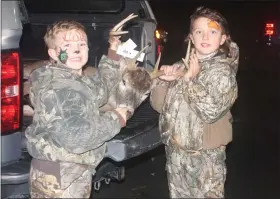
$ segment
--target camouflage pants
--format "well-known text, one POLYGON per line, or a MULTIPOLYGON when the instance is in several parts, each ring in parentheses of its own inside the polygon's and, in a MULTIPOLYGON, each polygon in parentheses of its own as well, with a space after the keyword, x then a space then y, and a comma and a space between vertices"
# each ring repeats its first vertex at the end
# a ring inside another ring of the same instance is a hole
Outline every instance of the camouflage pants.
POLYGON ((172 146, 166 146, 166 157, 167 159, 166 166, 168 181, 170 198, 224 198, 224 185, 226 178, 226 167, 225 162, 226 156, 225 151, 225 147, 216 148, 218 149, 205 150, 197 154, 192 154, 182 150, 182 149, 173 148, 172 146))
POLYGON ((92 175, 86 166, 73 163, 62 163, 46 161, 39 160, 33 159, 31 164, 30 175, 30 192, 31 198, 89 198, 90 196, 92 184, 92 175))

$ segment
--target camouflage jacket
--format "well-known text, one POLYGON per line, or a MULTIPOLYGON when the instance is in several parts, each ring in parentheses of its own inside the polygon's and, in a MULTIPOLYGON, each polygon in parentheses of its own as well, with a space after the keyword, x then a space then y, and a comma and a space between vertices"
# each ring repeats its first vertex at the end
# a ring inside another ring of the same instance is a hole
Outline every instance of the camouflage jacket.
MULTIPOLYGON (((237 97, 237 90, 236 74, 238 66, 239 52, 238 46, 232 42, 231 49, 232 58, 226 57, 225 53, 220 51, 208 57, 199 60, 201 70, 197 77, 191 81, 187 82, 181 78, 172 82, 168 82, 157 79, 154 83, 155 87, 151 94, 151 99, 156 97, 153 92, 167 92, 165 96, 160 96, 160 98, 165 100, 158 100, 157 104, 151 100, 152 106, 156 106, 160 113, 159 124, 159 128, 163 143, 167 145, 174 144, 174 139, 176 140, 176 144, 178 144, 186 150, 199 150, 203 149, 203 139, 204 123, 214 123, 228 113, 237 97), (157 88, 161 88, 157 91, 155 88, 157 88)), ((182 66, 182 62, 178 62, 176 63, 182 66)))
POLYGON ((109 94, 115 87, 120 80, 119 63, 110 59, 104 55, 99 64, 99 71, 96 75, 89 77, 75 74, 68 68, 62 67, 58 65, 49 65, 38 68, 31 73, 30 80, 32 84, 30 91, 30 99, 35 111, 32 124, 26 130, 27 144, 28 152, 35 158, 43 160, 56 161, 62 161, 90 165, 93 173, 95 168, 104 157, 106 146, 106 141, 112 138, 119 132, 121 128, 119 119, 116 113, 109 111, 103 114, 99 113, 99 107, 107 103, 109 94))

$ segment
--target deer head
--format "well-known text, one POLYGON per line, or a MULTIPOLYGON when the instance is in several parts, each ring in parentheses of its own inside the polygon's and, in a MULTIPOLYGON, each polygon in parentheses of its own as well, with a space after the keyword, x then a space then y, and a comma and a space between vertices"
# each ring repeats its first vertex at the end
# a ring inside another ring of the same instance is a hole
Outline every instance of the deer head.
POLYGON ((159 56, 155 65, 154 70, 150 72, 141 67, 137 67, 137 59, 145 49, 151 45, 146 45, 133 59, 121 57, 120 64, 122 71, 122 79, 119 83, 114 91, 111 95, 109 99, 107 104, 100 108, 100 111, 104 111, 103 112, 114 109, 118 107, 126 107, 130 110, 131 116, 134 111, 148 96, 152 88, 152 80, 163 74, 163 72, 158 70, 161 54, 159 56))

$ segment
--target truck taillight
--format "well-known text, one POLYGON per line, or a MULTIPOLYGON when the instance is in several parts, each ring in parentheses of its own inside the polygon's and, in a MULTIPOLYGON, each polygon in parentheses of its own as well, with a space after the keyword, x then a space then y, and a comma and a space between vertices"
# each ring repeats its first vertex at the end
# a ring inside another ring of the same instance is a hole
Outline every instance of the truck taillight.
POLYGON ((161 45, 157 45, 157 55, 158 57, 161 52, 161 45))
POLYGON ((13 52, 3 53, 2 51, 1 56, 1 112, 1 134, 16 130, 20 127, 20 110, 21 112, 20 105, 21 101, 20 96, 20 57, 18 52, 13 52))
POLYGON ((274 24, 272 23, 266 23, 265 28, 265 35, 272 36, 274 33, 274 24))

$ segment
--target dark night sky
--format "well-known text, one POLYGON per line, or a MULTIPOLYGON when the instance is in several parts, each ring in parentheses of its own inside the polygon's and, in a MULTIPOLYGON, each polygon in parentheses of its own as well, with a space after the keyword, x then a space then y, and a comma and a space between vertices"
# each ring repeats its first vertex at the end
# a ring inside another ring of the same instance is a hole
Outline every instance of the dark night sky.
POLYGON ((149 0, 150 4, 158 21, 159 27, 161 27, 168 31, 169 35, 168 37, 169 41, 166 47, 166 53, 172 54, 173 60, 168 60, 171 62, 181 59, 182 55, 184 54, 185 46, 183 43, 184 37, 187 35, 189 26, 189 18, 193 11, 199 6, 203 6, 215 9, 221 13, 226 18, 228 22, 232 38, 238 43, 240 47, 247 47, 242 50, 249 50, 248 46, 250 46, 258 40, 263 32, 263 24, 266 19, 278 17, 280 18, 280 1, 269 2, 231 1, 228 2, 224 1, 196 1, 174 0, 149 0))

